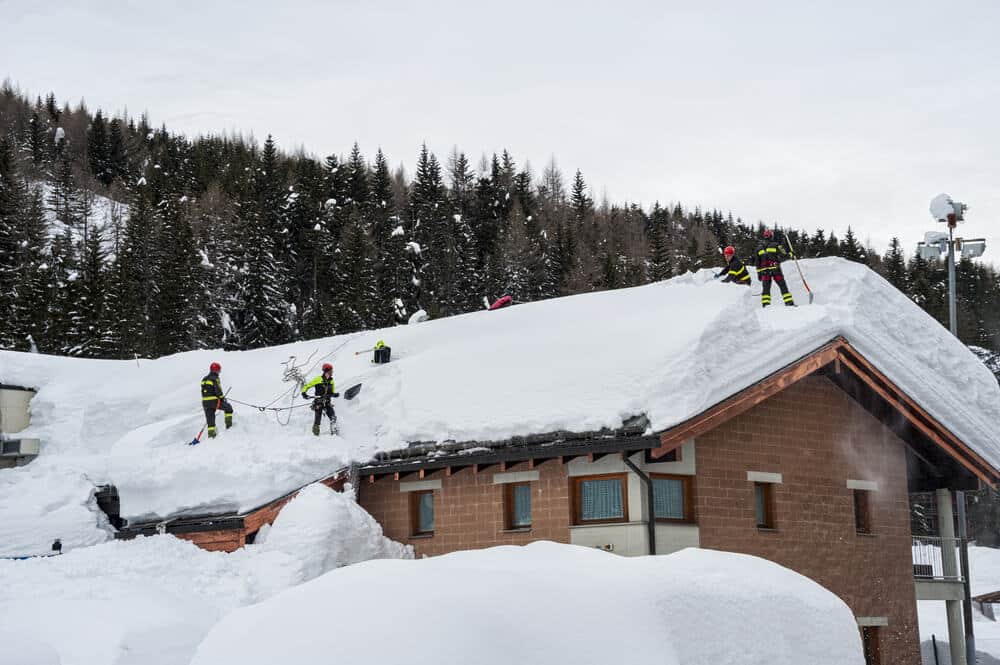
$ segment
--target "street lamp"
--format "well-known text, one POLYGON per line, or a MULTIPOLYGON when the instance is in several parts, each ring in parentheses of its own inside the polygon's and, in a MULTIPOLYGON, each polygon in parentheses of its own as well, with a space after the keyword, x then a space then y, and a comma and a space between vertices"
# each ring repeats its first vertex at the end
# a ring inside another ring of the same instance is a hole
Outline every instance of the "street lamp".
POLYGON ((949 287, 949 320, 951 333, 957 337, 956 287, 955 268, 955 252, 959 251, 965 258, 976 258, 982 256, 986 247, 984 238, 962 240, 954 237, 954 230, 959 222, 964 221, 964 213, 969 208, 966 204, 954 201, 946 194, 939 194, 930 201, 930 213, 935 220, 948 225, 948 232, 932 231, 925 233, 925 240, 918 243, 917 250, 920 256, 925 259, 939 259, 943 253, 947 252, 949 287))

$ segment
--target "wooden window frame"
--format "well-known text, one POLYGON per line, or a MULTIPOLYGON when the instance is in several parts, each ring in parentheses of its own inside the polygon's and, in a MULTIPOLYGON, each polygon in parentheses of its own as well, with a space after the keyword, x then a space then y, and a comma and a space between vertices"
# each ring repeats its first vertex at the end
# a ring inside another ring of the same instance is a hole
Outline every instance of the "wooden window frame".
POLYGON ((767 531, 776 530, 775 508, 774 483, 755 481, 753 483, 753 501, 755 521, 758 530, 763 530, 767 531), (762 524, 757 521, 757 512, 756 507, 758 485, 763 489, 763 496, 765 523, 762 524))
POLYGON ((684 518, 669 518, 652 516, 657 523, 678 524, 696 524, 694 500, 694 477, 689 475, 654 473, 649 473, 649 477, 651 482, 655 480, 678 480, 682 481, 684 490, 684 518))
POLYGON ((514 488, 521 486, 525 486, 529 488, 529 494, 531 491, 531 481, 522 481, 524 482, 503 483, 504 499, 504 528, 508 531, 530 531, 533 525, 533 510, 531 511, 529 524, 525 525, 514 525, 514 488))
POLYGON ((852 489, 852 498, 854 514, 855 530, 857 535, 874 535, 871 505, 871 491, 862 489, 852 489))
MULTIPOLYGON (((409 492, 410 510, 410 537, 429 537, 434 535, 434 530, 424 531, 420 531, 420 517, 419 513, 420 507, 420 499, 423 495, 430 494, 432 497, 432 511, 436 512, 433 498, 434 490, 417 490, 409 492)), ((436 528, 436 513, 435 516, 434 514, 436 528)))
POLYGON ((572 477, 573 484, 572 493, 572 524, 575 526, 629 523, 628 490, 628 473, 621 473, 598 474, 572 477), (623 508, 623 517, 619 518, 592 520, 582 520, 580 513, 582 505, 581 500, 581 484, 586 481, 603 480, 610 480, 615 479, 621 480, 623 508))

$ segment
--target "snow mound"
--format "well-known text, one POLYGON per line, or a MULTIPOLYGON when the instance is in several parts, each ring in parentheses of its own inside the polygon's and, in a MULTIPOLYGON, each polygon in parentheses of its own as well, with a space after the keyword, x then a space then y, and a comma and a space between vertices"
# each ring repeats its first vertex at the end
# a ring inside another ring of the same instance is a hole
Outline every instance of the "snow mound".
POLYGON ((783 665, 859 665, 865 662, 853 613, 840 599, 811 580, 771 562, 746 555, 690 549, 667 556, 626 558, 587 548, 540 542, 523 547, 499 547, 407 562, 370 562, 339 569, 255 606, 240 609, 220 621, 199 646, 191 665, 286 663, 290 665, 324 662, 335 652, 338 661, 393 663, 440 665, 468 663, 470 653, 478 665, 521 663, 573 664, 622 662, 664 665, 717 665, 724 663, 783 665), (248 640, 247 635, 281 635, 279 640, 248 640), (373 589, 392 589, 392 595, 372 593, 373 589))
POLYGON ((111 542, 77 549, 60 556, 17 561, 0 560, 0 616, 4 617, 0 645, 0 665, 56 663, 98 665, 129 662, 150 665, 187 664, 195 648, 213 624, 236 608, 263 600, 274 594, 333 569, 373 557, 413 557, 412 549, 384 538, 378 525, 351 497, 320 486, 309 486, 283 508, 265 545, 251 545, 230 554, 202 550, 191 543, 168 535, 111 542), (25 653, 36 660, 24 660, 25 653))
POLYGON ((817 297, 809 306, 798 279, 790 274, 792 292, 802 307, 762 309, 754 290, 715 282, 709 269, 636 288, 579 295, 397 327, 244 352, 194 351, 152 361, 97 361, 0 351, 0 381, 40 388, 31 404, 32 426, 23 434, 42 440, 41 456, 26 468, 0 471, 0 505, 21 506, 0 521, 0 554, 45 553, 56 536, 68 547, 108 537, 91 510, 74 510, 72 519, 54 521, 63 506, 86 504, 90 492, 59 485, 70 474, 119 487, 123 517, 134 520, 249 509, 329 475, 351 461, 367 461, 376 451, 403 448, 411 441, 489 441, 560 430, 585 431, 619 427, 625 418, 646 413, 655 432, 686 420, 841 335, 924 408, 993 465, 1000 468, 1000 385, 973 353, 881 277, 861 264, 830 258, 800 262, 817 297), (364 388, 354 401, 336 400, 341 435, 315 437, 310 434, 312 414, 282 375, 290 355, 304 362, 307 378, 318 374, 321 362, 332 361, 340 388, 362 381, 364 388), (277 415, 236 403, 235 427, 197 446, 186 446, 204 422, 198 385, 212 360, 223 363, 222 383, 239 402, 297 408, 277 415), (381 338, 394 348, 393 362, 374 366, 365 352, 381 338), (44 507, 29 534, 19 533, 28 524, 26 499, 44 507), (32 549, 12 551, 9 542, 26 548, 37 531, 32 549))
POLYGON ((263 551, 280 551, 297 558, 300 562, 299 582, 314 578, 329 570, 362 561, 385 558, 413 558, 413 548, 384 537, 382 528, 374 518, 358 505, 350 494, 335 491, 317 482, 303 489, 283 508, 261 544, 263 551))

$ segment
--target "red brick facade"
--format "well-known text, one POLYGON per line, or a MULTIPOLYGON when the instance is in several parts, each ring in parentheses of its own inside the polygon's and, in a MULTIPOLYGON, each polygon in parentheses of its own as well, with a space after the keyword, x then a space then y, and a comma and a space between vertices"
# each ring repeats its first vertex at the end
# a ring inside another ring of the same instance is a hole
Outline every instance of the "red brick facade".
MULTIPOLYGON (((492 483, 496 467, 477 475, 470 467, 445 478, 442 471, 432 477, 442 480, 442 489, 434 491, 435 513, 435 531, 432 537, 411 537, 410 493, 399 491, 399 482, 387 478, 370 485, 364 478, 360 484, 359 502, 382 526, 387 537, 413 545, 418 556, 443 554, 448 552, 502 545, 521 545, 537 540, 569 542, 570 500, 565 467, 556 460, 535 467, 540 479, 532 482, 532 527, 529 533, 506 531, 504 521, 504 485, 492 483)), ((523 464, 511 470, 527 469, 523 464)))
POLYGON ((883 662, 903 665, 920 664, 904 447, 904 443, 825 378, 809 377, 697 440, 697 510, 701 547, 747 553, 767 558, 812 578, 844 599, 857 616, 886 616, 890 625, 879 630, 883 662), (747 471, 780 473, 783 481, 774 487, 776 531, 758 532, 754 511, 753 484, 747 480, 747 471), (853 494, 846 486, 846 479, 877 481, 879 489, 871 494, 872 536, 858 535, 855 530, 853 494))
MULTIPOLYGON (((827 379, 815 376, 806 378, 696 440, 695 511, 702 547, 752 554, 768 558, 812 578, 844 599, 858 617, 887 617, 889 625, 879 629, 882 663, 919 665, 919 657, 904 444, 827 379), (749 471, 781 474, 781 483, 774 486, 775 531, 758 531, 754 511, 753 483, 746 478, 749 471), (876 481, 878 489, 871 496, 872 535, 858 535, 855 529, 853 493, 847 486, 847 479, 876 481)), ((552 460, 536 467, 541 479, 532 483, 532 529, 528 534, 504 531, 504 486, 492 484, 495 467, 478 475, 468 468, 446 478, 443 471, 428 477, 441 481, 441 489, 434 491, 435 531, 432 537, 411 537, 410 493, 400 491, 399 482, 386 477, 371 485, 362 478, 359 502, 381 523, 388 537, 414 546, 418 556, 537 540, 570 541, 571 505, 567 466, 552 460)))

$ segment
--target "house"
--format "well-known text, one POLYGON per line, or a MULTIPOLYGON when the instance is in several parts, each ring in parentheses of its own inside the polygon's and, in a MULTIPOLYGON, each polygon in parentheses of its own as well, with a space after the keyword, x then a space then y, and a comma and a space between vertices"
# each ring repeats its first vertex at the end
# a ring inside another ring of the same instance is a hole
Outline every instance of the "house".
MULTIPOLYGON (((644 288, 597 296, 598 310, 624 317, 574 337, 595 301, 564 299, 546 322, 553 330, 535 328, 522 339, 510 339, 543 302, 488 314, 491 326, 519 317, 490 337, 478 318, 432 322, 463 330, 461 348, 449 337, 451 360, 435 378, 440 400, 416 402, 425 418, 414 430, 432 434, 382 451, 347 468, 329 470, 328 484, 351 482, 361 505, 381 523, 387 537, 412 545, 419 556, 544 539, 604 549, 618 555, 662 554, 693 546, 752 554, 775 561, 819 582, 842 598, 856 615, 869 663, 920 664, 916 599, 939 600, 947 603, 953 663, 964 662, 962 619, 963 572, 958 569, 953 492, 995 484, 1000 476, 1000 438, 994 430, 1000 407, 1000 387, 972 353, 867 267, 826 259, 816 288, 841 299, 838 304, 758 315, 753 302, 728 302, 721 312, 692 313, 685 329, 646 329, 650 319, 631 314, 661 302, 696 306, 706 298, 698 284, 681 281, 676 293, 644 288), (637 341, 649 335, 678 335, 683 340, 648 350, 640 343, 631 346, 650 367, 632 357, 615 379, 617 388, 635 383, 627 396, 612 394, 610 409, 597 391, 581 391, 579 381, 587 374, 560 357, 532 363, 517 392, 469 394, 481 381, 458 374, 477 357, 474 344, 506 345, 509 354, 533 344, 558 353, 557 341, 575 349, 595 348, 594 373, 607 374, 618 360, 606 353, 622 336, 637 341), (910 493, 934 495, 940 536, 915 544, 911 531, 910 493), (436 432, 464 432, 467 423, 490 412, 485 401, 503 417, 481 430, 507 435, 474 437, 440 436, 436 432), (614 425, 548 428, 537 423, 593 423, 593 409, 621 414, 614 425), (546 399, 561 413, 546 421, 546 399), (452 408, 457 424, 442 420, 452 408), (747 317, 747 332, 733 325, 747 317), (712 361, 722 353, 732 362, 712 361)), ((236 549, 276 514, 285 496, 250 512, 193 516, 125 527, 123 537, 156 527, 217 549, 236 549)), ((403 371, 408 345, 427 342, 429 332, 412 333, 392 371, 403 371)), ((743 298, 742 292, 720 291, 727 298, 743 298)), ((430 367, 426 350, 419 360, 430 367)))

